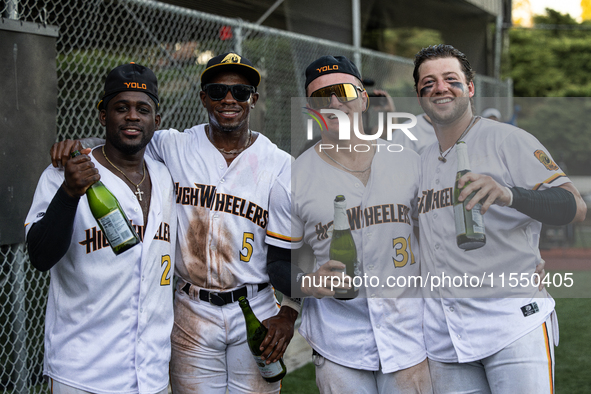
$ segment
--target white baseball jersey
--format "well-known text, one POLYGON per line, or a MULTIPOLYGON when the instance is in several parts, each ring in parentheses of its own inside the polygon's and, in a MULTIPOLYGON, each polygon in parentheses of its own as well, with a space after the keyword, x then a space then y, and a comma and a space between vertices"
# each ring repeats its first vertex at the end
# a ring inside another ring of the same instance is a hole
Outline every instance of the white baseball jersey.
MULTIPOLYGON (((390 373, 418 364, 427 357, 421 328, 423 304, 419 288, 411 286, 389 288, 385 283, 388 276, 399 277, 420 276, 416 241, 412 232, 416 208, 416 197, 419 185, 419 156, 412 151, 390 152, 383 146, 373 159, 370 178, 366 186, 355 176, 323 161, 312 147, 296 160, 292 168, 292 184, 291 225, 280 226, 287 221, 276 217, 289 215, 289 208, 272 206, 269 218, 277 233, 268 241, 285 248, 299 248, 305 242, 313 248, 316 259, 314 271, 329 260, 330 232, 334 215, 334 198, 341 193, 346 197, 349 222, 356 245, 362 275, 379 277, 379 284, 360 290, 360 295, 353 300, 343 301, 330 298, 306 298, 302 311, 301 333, 315 350, 328 359, 346 367, 390 373)), ((273 196, 273 204, 287 200, 273 196)))
MULTIPOLYGON (((406 149, 411 149, 421 155, 424 150, 431 145, 437 143, 437 138, 432 124, 426 120, 424 113, 416 116, 417 120, 417 124, 413 127, 408 129, 418 140, 412 140, 400 129, 395 130, 392 135, 392 143, 401 145, 406 149)), ((410 122, 409 119, 405 124, 410 122)))
MULTIPOLYGON (((152 184, 151 199, 147 227, 144 223, 143 214, 136 196, 126 183, 95 160, 91 153, 92 161, 100 173, 102 182, 115 196, 142 239, 141 243, 119 255, 115 255, 105 238, 90 210, 86 196, 81 197, 77 209, 70 246, 65 256, 50 270, 51 274, 45 324, 44 374, 55 380, 76 388, 95 393, 155 393, 167 388, 170 353, 170 335, 173 323, 172 280, 174 265, 174 246, 176 242, 176 207, 171 202, 174 198, 174 187, 168 170, 161 164, 145 157, 152 184)), ((64 172, 49 165, 40 178, 27 219, 26 231, 41 218, 64 179, 64 172)))
POLYGON ((153 157, 164 162, 168 168, 175 183, 179 223, 179 245, 176 274, 185 281, 202 288, 227 291, 249 284, 268 283, 269 279, 266 268, 267 248, 265 243, 270 191, 280 173, 289 170, 291 156, 280 149, 262 134, 228 166, 224 157, 209 140, 203 123, 181 132, 173 129, 157 131, 147 149, 153 157))
MULTIPOLYGON (((433 144, 422 155, 422 176, 419 208, 421 259, 423 275, 457 277, 466 275, 485 279, 483 287, 474 289, 450 286, 437 288, 425 298, 425 337, 429 358, 443 362, 468 362, 481 359, 495 353, 541 325, 553 311, 555 301, 544 292, 539 292, 536 286, 511 288, 508 283, 509 274, 532 274, 541 259, 538 247, 541 223, 511 208, 492 205, 484 215, 486 246, 466 252, 457 246, 454 222, 453 191, 457 169, 455 146, 446 157, 447 162, 440 161, 438 146, 433 144), (456 298, 461 297, 480 297, 484 295, 504 298, 456 298), (499 276, 503 272, 505 276, 504 287, 499 276), (494 276, 492 284, 489 277, 492 272, 494 276)), ((467 143, 471 172, 488 175, 502 186, 540 190, 561 185, 570 181, 552 160, 546 150, 535 137, 513 126, 486 119, 480 119, 463 139, 467 143)))

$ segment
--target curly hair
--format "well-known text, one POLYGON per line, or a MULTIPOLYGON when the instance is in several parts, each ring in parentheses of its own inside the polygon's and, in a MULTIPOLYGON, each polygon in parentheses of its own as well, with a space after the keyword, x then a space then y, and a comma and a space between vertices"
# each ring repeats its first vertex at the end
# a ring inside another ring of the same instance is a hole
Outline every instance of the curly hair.
POLYGON ((418 91, 417 87, 419 76, 419 68, 421 64, 427 60, 431 60, 441 58, 453 57, 459 60, 463 72, 466 78, 468 84, 473 81, 475 74, 465 54, 450 45, 441 44, 437 45, 432 45, 422 49, 415 55, 413 74, 414 80, 415 91, 418 91))

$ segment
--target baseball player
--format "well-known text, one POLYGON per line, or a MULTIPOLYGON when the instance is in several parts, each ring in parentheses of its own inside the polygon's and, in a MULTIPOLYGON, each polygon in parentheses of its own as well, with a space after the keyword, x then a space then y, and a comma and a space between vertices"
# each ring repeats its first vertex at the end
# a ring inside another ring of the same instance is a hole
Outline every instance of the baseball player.
MULTIPOLYGON (((422 178, 419 199, 420 245, 423 275, 460 277, 465 274, 469 277, 492 273, 498 277, 500 273, 531 276, 540 258, 538 247, 541 222, 559 225, 585 219, 586 207, 579 193, 537 139, 521 129, 473 115, 469 99, 474 95, 473 72, 465 55, 449 45, 438 45, 422 49, 415 57, 414 79, 421 105, 432 121, 439 142, 422 152, 422 178), (464 141, 468 148, 471 171, 459 180, 459 187, 467 186, 458 197, 461 202, 473 192, 477 192, 467 206, 470 211, 479 201, 486 232, 486 244, 481 248, 465 252, 456 245, 453 206, 453 200, 446 197, 454 185, 457 169, 455 145, 459 141, 464 141)), ((552 393, 554 389, 554 345, 558 343, 558 331, 553 299, 535 286, 522 286, 509 290, 497 282, 493 285, 502 292, 495 292, 489 280, 473 294, 451 286, 435 288, 425 300, 424 331, 433 385, 435 393, 552 393), (479 299, 481 294, 493 296, 479 299)))
POLYGON ((50 378, 51 393, 166 393, 169 381, 168 368, 171 353, 170 338, 173 322, 171 281, 174 268, 174 247, 176 240, 176 207, 169 203, 174 196, 173 181, 164 165, 144 156, 145 147, 160 123, 157 81, 153 71, 134 63, 117 67, 108 74, 99 108, 100 123, 106 128, 106 144, 65 162, 65 171, 49 166, 41 175, 25 225, 30 260, 37 269, 51 273, 45 325, 44 375, 50 378), (99 179, 115 195, 122 209, 131 221, 142 242, 119 255, 114 254, 90 210, 85 191, 99 179))
MULTIPOLYGON (((254 313, 270 330, 262 344, 267 364, 280 359, 293 335, 293 327, 300 306, 284 298, 285 305, 279 309, 269 279, 266 266, 267 248, 265 243, 270 193, 278 177, 284 172, 289 171, 291 156, 280 149, 263 135, 249 128, 249 116, 259 97, 256 89, 262 77, 249 60, 235 53, 226 53, 210 59, 201 77, 201 100, 208 113, 209 122, 180 132, 173 129, 157 131, 147 149, 147 154, 166 165, 174 181, 178 211, 178 237, 176 273, 179 279, 174 304, 175 323, 172 331, 171 384, 175 394, 196 392, 217 393, 278 393, 281 382, 268 383, 263 379, 247 345, 245 321, 237 300, 241 296, 247 296, 254 313)), ((55 150, 53 157, 57 160, 70 149, 65 145, 55 150)))
MULTIPOLYGON (((347 149, 366 142, 356 137, 341 141, 338 136, 339 124, 338 116, 324 115, 328 128, 321 131, 322 140, 299 157, 292 166, 291 191, 289 178, 282 178, 278 187, 273 189, 267 241, 269 245, 269 271, 273 284, 286 294, 312 296, 304 299, 300 332, 315 351, 316 381, 321 393, 431 393, 431 387, 421 326, 423 303, 419 289, 410 285, 394 289, 379 284, 363 286, 357 298, 345 301, 332 298, 334 292, 329 285, 312 285, 345 265, 329 258, 335 195, 345 195, 350 226, 357 249, 360 273, 379 278, 421 276, 416 252, 417 245, 413 230, 419 181, 419 156, 410 150, 389 152, 387 140, 371 141, 381 144, 382 149, 347 149), (306 243, 313 249, 316 262, 312 271, 306 273, 294 266, 293 279, 296 288, 291 288, 292 274, 290 248, 295 252, 306 243)), ((361 83, 361 76, 355 65, 343 56, 322 56, 306 68, 306 89, 310 106, 316 109, 334 109, 344 112, 352 123, 358 119, 359 131, 364 132, 360 114, 367 108, 367 94, 361 83)))

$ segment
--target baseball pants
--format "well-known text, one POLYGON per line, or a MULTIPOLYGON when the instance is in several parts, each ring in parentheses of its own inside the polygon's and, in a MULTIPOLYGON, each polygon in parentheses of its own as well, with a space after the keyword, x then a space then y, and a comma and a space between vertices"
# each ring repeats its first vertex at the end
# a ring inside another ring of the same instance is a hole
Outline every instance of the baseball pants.
MULTIPOLYGON (((93 394, 90 392, 86 391, 63 384, 50 378, 49 380, 50 392, 52 394, 93 394)), ((167 388, 156 394, 168 394, 168 388, 167 388)))
POLYGON ((315 355, 316 383, 321 394, 413 394, 417 393, 426 394, 433 394, 427 360, 407 369, 385 374, 380 371, 372 371, 352 369, 333 362, 319 355, 315 355))
POLYGON ((507 394, 511 393, 532 394, 554 394, 554 337, 552 321, 555 317, 554 313, 545 323, 495 354, 478 361, 466 363, 447 363, 439 362, 429 359, 429 366, 435 394, 507 394))
MULTIPOLYGON (((268 383, 262 377, 247 344, 245 320, 238 301, 218 307, 195 297, 191 297, 184 292, 177 290, 175 294, 174 314, 175 320, 171 336, 172 348, 170 372, 172 390, 174 394, 194 393, 225 394, 227 389, 230 394, 239 393, 280 393, 280 382, 268 383)), ((272 287, 268 286, 260 292, 256 293, 256 286, 249 286, 248 297, 250 305, 258 319, 262 321, 277 314, 279 310, 272 287)), ((180 280, 177 289, 185 285, 180 280)))

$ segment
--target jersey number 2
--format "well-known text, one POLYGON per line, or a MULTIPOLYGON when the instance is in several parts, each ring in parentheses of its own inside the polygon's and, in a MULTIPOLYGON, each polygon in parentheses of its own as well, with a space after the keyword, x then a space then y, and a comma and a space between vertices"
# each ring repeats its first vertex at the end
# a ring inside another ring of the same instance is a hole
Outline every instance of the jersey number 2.
POLYGON ((170 271, 171 267, 171 259, 169 255, 164 255, 163 257, 162 255, 161 267, 164 266, 164 270, 161 279, 161 281, 160 285, 163 286, 170 285, 170 278, 168 275, 170 271))
POLYGON ((249 262, 251 258, 253 251, 254 234, 252 233, 245 232, 243 235, 242 251, 241 249, 240 254, 240 260, 244 262, 249 262), (248 241, 250 240, 251 242, 248 241))

